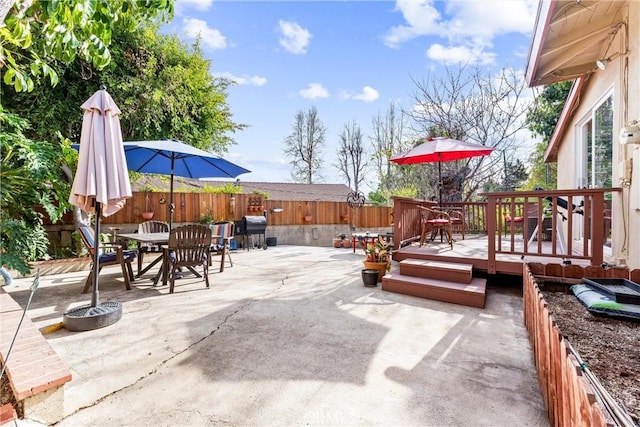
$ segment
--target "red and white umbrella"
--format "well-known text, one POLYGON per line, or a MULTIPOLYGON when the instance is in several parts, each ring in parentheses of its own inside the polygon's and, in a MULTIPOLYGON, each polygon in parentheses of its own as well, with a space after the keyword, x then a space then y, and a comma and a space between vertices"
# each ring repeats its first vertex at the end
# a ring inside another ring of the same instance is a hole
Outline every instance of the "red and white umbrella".
MULTIPOLYGON (((394 157, 389 160, 402 166, 403 165, 438 162, 438 174, 439 184, 441 181, 441 163, 455 160, 488 155, 493 151, 493 148, 477 144, 457 140, 448 138, 429 138, 427 141, 415 147, 400 155, 394 157)), ((442 200, 441 185, 439 185, 439 203, 442 204, 442 200)))

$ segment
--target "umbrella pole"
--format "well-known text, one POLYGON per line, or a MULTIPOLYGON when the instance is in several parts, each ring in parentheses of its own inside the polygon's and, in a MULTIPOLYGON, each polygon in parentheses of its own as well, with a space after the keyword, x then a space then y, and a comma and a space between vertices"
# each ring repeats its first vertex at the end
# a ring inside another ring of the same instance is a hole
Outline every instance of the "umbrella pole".
POLYGON ((441 168, 441 162, 442 161, 438 160, 438 175, 439 181, 438 179, 439 198, 439 205, 441 208, 442 204, 442 187, 441 168))
POLYGON ((95 236, 94 249, 93 272, 93 289, 91 304, 92 307, 97 307, 99 303, 98 279, 99 269, 100 236, 100 225, 101 207, 101 203, 96 201, 95 204, 95 236))
POLYGON ((169 230, 172 230, 173 217, 175 208, 173 197, 174 197, 174 155, 172 152, 171 159, 171 164, 170 187, 170 193, 169 216, 169 230))

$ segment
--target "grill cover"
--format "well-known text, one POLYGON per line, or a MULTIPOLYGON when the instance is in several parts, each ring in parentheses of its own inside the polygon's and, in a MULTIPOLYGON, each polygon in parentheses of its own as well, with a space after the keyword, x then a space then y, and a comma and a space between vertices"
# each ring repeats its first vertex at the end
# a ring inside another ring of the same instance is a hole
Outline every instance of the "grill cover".
POLYGON ((242 220, 242 228, 245 234, 264 234, 266 229, 266 216, 244 216, 242 220))
POLYGON ((243 219, 238 220, 234 221, 235 227, 234 235, 244 235, 246 234, 245 229, 245 223, 243 219))

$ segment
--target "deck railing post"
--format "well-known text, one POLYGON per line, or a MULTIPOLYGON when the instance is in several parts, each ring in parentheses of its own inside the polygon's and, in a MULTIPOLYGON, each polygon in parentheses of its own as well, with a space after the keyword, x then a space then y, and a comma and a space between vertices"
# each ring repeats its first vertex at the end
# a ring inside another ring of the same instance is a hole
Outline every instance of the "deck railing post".
POLYGON ((488 274, 496 274, 496 227, 497 222, 496 207, 496 197, 489 195, 488 198, 487 209, 485 218, 486 222, 488 238, 488 274))
POLYGON ((593 193, 591 211, 592 217, 590 234, 591 236, 592 265, 601 265, 603 262, 604 230, 603 226, 604 222, 604 193, 593 193))

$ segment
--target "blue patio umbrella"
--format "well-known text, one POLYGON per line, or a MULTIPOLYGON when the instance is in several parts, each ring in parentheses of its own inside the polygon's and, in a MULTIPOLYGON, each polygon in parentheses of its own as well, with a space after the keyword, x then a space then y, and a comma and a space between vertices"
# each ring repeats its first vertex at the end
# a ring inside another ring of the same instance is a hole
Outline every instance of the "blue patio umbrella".
POLYGON ((178 176, 190 178, 234 178, 250 171, 229 161, 194 147, 178 140, 173 139, 167 140, 133 141, 124 143, 124 148, 128 169, 134 172, 170 175, 169 227, 172 227, 175 206, 173 202, 173 194, 174 176, 178 176))

